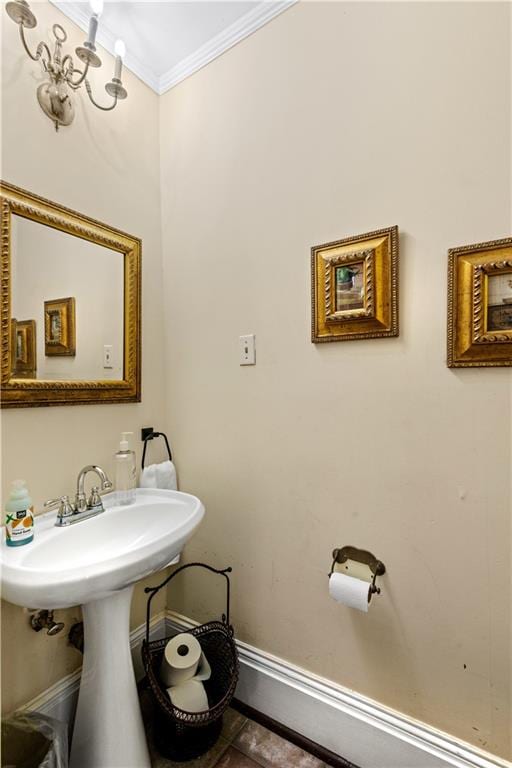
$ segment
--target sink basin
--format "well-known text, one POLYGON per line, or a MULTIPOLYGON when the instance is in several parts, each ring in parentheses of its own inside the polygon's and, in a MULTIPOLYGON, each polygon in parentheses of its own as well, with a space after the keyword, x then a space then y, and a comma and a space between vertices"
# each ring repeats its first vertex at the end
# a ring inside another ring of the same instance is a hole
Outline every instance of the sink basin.
POLYGON ((56 512, 51 512, 35 517, 34 541, 26 546, 11 548, 4 545, 0 550, 2 598, 21 606, 51 609, 82 605, 85 644, 81 683, 71 749, 71 768, 151 768, 138 699, 129 639, 130 604, 134 585, 137 581, 163 568, 172 561, 195 531, 204 516, 204 507, 196 497, 181 492, 138 488, 135 503, 128 506, 115 505, 115 493, 103 496, 105 512, 67 527, 55 527, 56 512))
POLYGON ((128 506, 115 506, 115 493, 103 497, 105 512, 62 529, 55 527, 56 512, 35 516, 34 542, 20 547, 2 547, 0 558, 2 574, 2 592, 4 599, 21 606, 51 609, 69 607, 99 599, 130 585, 165 566, 177 555, 198 526, 204 514, 204 507, 196 497, 181 492, 150 489, 138 489, 136 503, 128 506))

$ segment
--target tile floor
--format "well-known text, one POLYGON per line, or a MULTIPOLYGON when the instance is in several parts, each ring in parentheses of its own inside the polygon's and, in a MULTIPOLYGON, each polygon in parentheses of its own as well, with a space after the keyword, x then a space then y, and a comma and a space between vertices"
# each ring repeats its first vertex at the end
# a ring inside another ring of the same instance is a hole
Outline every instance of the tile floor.
POLYGON ((218 741, 210 751, 201 757, 185 763, 177 763, 160 756, 153 744, 151 723, 152 705, 148 691, 143 691, 141 698, 141 706, 145 720, 152 761, 152 768, 327 768, 326 764, 298 747, 258 724, 248 719, 233 709, 228 709, 224 716, 224 723, 222 733, 218 741))

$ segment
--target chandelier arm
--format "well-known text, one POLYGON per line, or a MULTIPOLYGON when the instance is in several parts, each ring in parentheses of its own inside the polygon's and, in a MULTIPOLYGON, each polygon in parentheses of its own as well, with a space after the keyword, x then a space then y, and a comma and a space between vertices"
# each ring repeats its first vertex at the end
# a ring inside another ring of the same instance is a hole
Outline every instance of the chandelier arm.
POLYGON ((37 61, 41 58, 43 51, 45 51, 49 60, 46 63, 43 58, 43 64, 46 66, 52 63, 52 58, 50 50, 47 44, 41 41, 37 47, 35 56, 29 49, 25 36, 24 29, 24 24, 19 24, 20 36, 23 46, 25 50, 28 55, 33 61, 37 61))
MULTIPOLYGON (((76 89, 82 84, 86 77, 89 69, 89 62, 87 62, 83 72, 79 69, 74 68, 74 65, 66 79, 70 86, 76 89), (78 80, 74 81, 71 79, 75 73, 79 74, 80 76, 78 80)), ((69 57, 72 62, 72 57, 68 55, 67 58, 69 57)))
POLYGON ((116 107, 118 99, 116 95, 114 98, 114 101, 112 105, 108 107, 105 107, 96 102, 92 94, 92 90, 89 81, 85 79, 85 85, 90 101, 98 108, 103 111, 111 111, 116 107))
POLYGON ((79 89, 81 85, 81 81, 80 80, 78 84, 74 84, 71 80, 67 80, 66 82, 73 91, 75 91, 79 89))
POLYGON ((61 65, 61 69, 65 73, 66 79, 73 74, 74 70, 74 64, 72 56, 70 54, 66 54, 62 60, 61 65), (69 61, 68 68, 67 66, 68 71, 65 72, 66 66, 69 61))

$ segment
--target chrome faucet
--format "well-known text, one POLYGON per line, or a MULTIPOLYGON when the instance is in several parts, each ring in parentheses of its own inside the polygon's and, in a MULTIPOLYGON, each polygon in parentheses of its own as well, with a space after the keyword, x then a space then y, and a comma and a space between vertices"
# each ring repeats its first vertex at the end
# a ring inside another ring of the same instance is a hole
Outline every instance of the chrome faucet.
POLYGON ((92 488, 90 497, 87 499, 84 486, 86 475, 91 471, 97 474, 101 482, 101 491, 107 491, 112 490, 113 485, 101 467, 94 465, 88 465, 79 472, 77 480, 77 488, 74 505, 69 499, 67 495, 61 497, 57 499, 52 499, 45 502, 44 507, 50 509, 58 506, 57 518, 55 524, 57 527, 67 526, 94 516, 104 511, 104 507, 100 494, 100 488, 96 486, 92 488))
POLYGON ((99 490, 96 486, 93 490, 89 502, 86 498, 84 489, 85 477, 90 472, 95 472, 98 476, 101 482, 101 490, 105 491, 112 490, 113 486, 106 474, 101 467, 94 465, 87 465, 79 472, 77 480, 77 489, 75 499, 75 507, 77 512, 80 513, 98 506, 102 507, 97 511, 103 511, 103 505, 99 496, 99 490))

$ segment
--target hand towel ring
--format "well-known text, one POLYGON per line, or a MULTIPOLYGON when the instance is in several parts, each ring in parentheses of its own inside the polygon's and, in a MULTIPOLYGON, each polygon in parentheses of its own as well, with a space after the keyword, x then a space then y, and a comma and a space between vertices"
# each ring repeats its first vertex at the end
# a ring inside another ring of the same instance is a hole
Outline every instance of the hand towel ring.
POLYGON ((155 438, 162 437, 164 438, 168 454, 169 460, 172 461, 172 455, 169 444, 168 439, 165 433, 153 431, 153 428, 143 428, 141 432, 141 438, 144 443, 141 466, 144 470, 146 452, 148 441, 149 441, 155 438))

